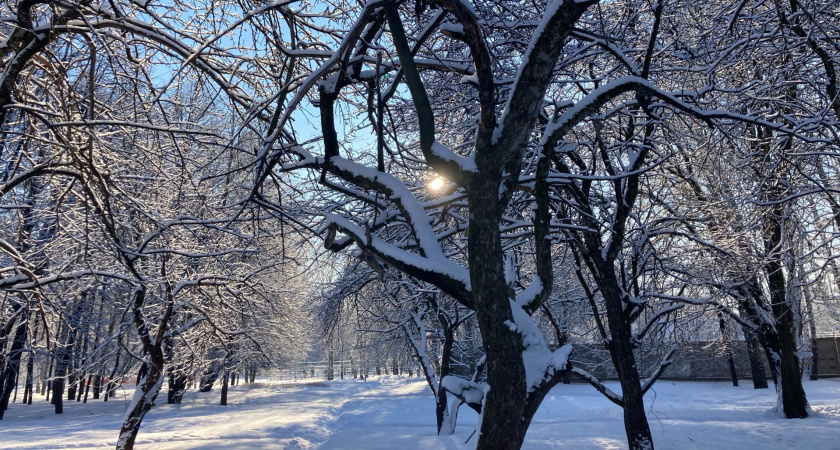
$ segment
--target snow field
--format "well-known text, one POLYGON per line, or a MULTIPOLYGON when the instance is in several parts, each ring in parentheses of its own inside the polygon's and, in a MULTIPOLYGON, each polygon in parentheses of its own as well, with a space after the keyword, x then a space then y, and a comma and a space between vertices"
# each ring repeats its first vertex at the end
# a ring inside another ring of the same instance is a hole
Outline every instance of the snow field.
MULTIPOLYGON (((365 382, 353 379, 329 382, 322 386, 263 380, 250 389, 247 384, 230 388, 228 407, 218 406, 219 390, 208 393, 187 393, 181 406, 165 404, 165 392, 144 420, 136 449, 400 449, 472 449, 476 437, 465 443, 475 427, 477 414, 462 406, 455 436, 435 436, 434 401, 424 380, 376 376, 365 382)), ((772 389, 754 390, 748 380, 737 388, 727 383, 659 381, 645 398, 656 448, 661 449, 840 449, 840 381, 826 380, 804 383, 814 416, 803 420, 782 420, 774 409, 775 396, 772 389)), ((37 395, 32 406, 12 404, 0 426, 0 449, 112 448, 115 444, 121 419, 132 390, 125 390, 110 402, 66 403, 64 415, 55 416, 50 405, 37 395)), ((523 449, 626 449, 621 410, 587 384, 559 385, 549 393, 533 421, 523 449)), ((612 390, 621 391, 616 383, 608 383, 612 390)))

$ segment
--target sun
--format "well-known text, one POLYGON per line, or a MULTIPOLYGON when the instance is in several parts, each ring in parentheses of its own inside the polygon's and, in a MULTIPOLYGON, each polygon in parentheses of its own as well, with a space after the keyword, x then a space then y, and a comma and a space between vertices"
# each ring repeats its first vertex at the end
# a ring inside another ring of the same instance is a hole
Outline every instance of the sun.
POLYGON ((436 177, 430 181, 427 185, 430 190, 435 191, 440 191, 446 184, 446 180, 440 177, 436 177))

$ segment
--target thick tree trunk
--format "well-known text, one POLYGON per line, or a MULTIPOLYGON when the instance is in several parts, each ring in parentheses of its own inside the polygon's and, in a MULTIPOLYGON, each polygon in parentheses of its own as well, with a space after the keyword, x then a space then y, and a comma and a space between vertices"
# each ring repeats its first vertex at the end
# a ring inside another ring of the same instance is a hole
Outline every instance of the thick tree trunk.
POLYGON ((77 388, 77 381, 74 373, 71 367, 70 373, 67 378, 67 401, 71 401, 75 399, 77 388))
POLYGON ((788 308, 787 311, 781 312, 782 316, 778 323, 781 348, 782 407, 786 418, 803 418, 808 416, 808 405, 802 382, 799 360, 796 354, 796 341, 792 324, 793 320, 792 313, 788 308))
MULTIPOLYGON (((52 388, 52 402, 55 407, 55 414, 63 414, 63 396, 65 391, 67 370, 70 363, 70 355, 72 351, 73 336, 71 331, 68 338, 67 334, 63 334, 69 343, 69 349, 60 345, 57 349, 57 355, 56 369, 53 377, 52 388)), ((64 333, 58 333, 60 336, 64 333)))
POLYGON ((512 323, 513 319, 503 265, 503 250, 501 244, 499 224, 500 218, 498 191, 501 180, 486 176, 476 178, 470 194, 469 252, 470 274, 476 314, 481 332, 486 358, 486 370, 489 389, 485 396, 477 446, 480 449, 519 449, 523 443, 527 427, 525 422, 526 396, 527 389, 525 379, 521 337, 507 326, 505 322, 512 323))
POLYGON ((149 369, 136 388, 134 398, 131 403, 122 423, 118 440, 116 447, 117 450, 129 450, 133 449, 143 419, 146 413, 153 407, 164 378, 160 368, 163 364, 163 358, 160 354, 151 365, 149 363, 149 369))
POLYGON ((450 426, 447 396, 446 390, 439 387, 435 398, 436 402, 436 410, 435 408, 437 430, 438 436, 442 433, 448 435, 454 433, 454 427, 450 426))
MULTIPOLYGON (((64 377, 64 373, 63 369, 59 369, 57 372, 55 377, 52 382, 52 403, 54 406, 54 410, 55 414, 63 414, 63 398, 65 381, 64 377)), ((63 365, 59 365, 60 367, 63 365)))

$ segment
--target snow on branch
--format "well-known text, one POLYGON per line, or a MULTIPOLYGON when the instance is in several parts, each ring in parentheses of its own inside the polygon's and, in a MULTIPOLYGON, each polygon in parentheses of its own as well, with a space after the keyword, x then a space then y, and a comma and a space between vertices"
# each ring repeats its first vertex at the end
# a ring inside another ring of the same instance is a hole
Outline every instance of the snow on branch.
POLYGON ((406 83, 417 113, 420 143, 421 150, 429 165, 437 172, 455 183, 465 186, 469 184, 472 171, 465 171, 462 163, 466 163, 466 167, 475 166, 469 164, 470 160, 465 158, 457 159, 455 153, 435 141, 435 120, 426 89, 420 76, 396 6, 388 3, 384 8, 385 16, 390 27, 392 37, 404 75, 406 83))
MULTIPOLYGON (((795 135, 808 142, 819 142, 820 138, 809 138, 803 134, 810 129, 802 125, 790 128, 782 124, 747 114, 740 114, 718 109, 708 110, 694 106, 680 99, 675 94, 661 90, 648 80, 637 76, 625 76, 609 82, 592 91, 577 103, 564 111, 561 115, 548 124, 539 145, 539 149, 553 149, 568 131, 610 101, 627 92, 636 92, 657 97, 666 104, 694 117, 707 122, 711 125, 713 119, 724 119, 754 124, 786 134, 795 135)), ((810 128, 820 126, 816 122, 810 128)))
POLYGON ((24 182, 34 177, 45 175, 63 175, 75 178, 80 178, 81 174, 75 169, 52 164, 41 164, 20 173, 10 179, 0 186, 0 195, 6 195, 13 189, 24 182))
POLYGON ((430 151, 433 155, 442 160, 456 164, 462 172, 477 172, 477 167, 474 158, 470 157, 464 157, 457 154, 453 151, 436 140, 432 145, 430 151))
POLYGON ((465 403, 476 411, 480 413, 486 393, 489 391, 489 386, 485 383, 479 383, 452 375, 447 375, 441 381, 441 388, 450 393, 465 403))
POLYGON ((591 374, 581 368, 575 367, 571 369, 571 373, 586 381, 605 396, 609 400, 615 404, 622 407, 624 406, 623 401, 623 396, 618 394, 617 394, 607 387, 591 374))
POLYGON ((541 103, 550 78, 549 74, 564 47, 563 43, 566 37, 573 29, 573 25, 586 8, 596 2, 592 0, 579 0, 575 1, 553 0, 546 7, 541 21, 532 35, 528 48, 522 56, 522 62, 516 75, 513 90, 504 107, 498 126, 493 132, 492 142, 503 147, 517 146, 530 133, 532 121, 536 116, 536 108, 532 107, 541 103), (522 111, 533 111, 533 114, 518 114, 522 111))
POLYGON ((426 257, 412 253, 367 232, 365 227, 356 224, 340 215, 328 214, 325 217, 325 228, 332 226, 351 237, 356 244, 375 255, 379 259, 412 276, 435 285, 467 307, 472 308, 469 273, 464 267, 450 260, 441 254, 434 258, 426 257))
POLYGON ((536 276, 528 285, 527 287, 516 295, 516 303, 522 308, 527 308, 540 298, 541 294, 543 291, 543 282, 536 276))
MULTIPOLYGON (((92 276, 113 278, 131 283, 135 280, 119 273, 96 270, 80 270, 78 271, 65 272, 47 276, 37 277, 32 273, 20 273, 16 275, 4 278, 0 282, 0 289, 12 291, 31 289, 48 284, 74 279, 82 278, 92 276)), ((22 266, 18 266, 18 269, 26 270, 22 266)))
POLYGON ((375 189, 394 202, 404 215, 418 243, 423 256, 434 259, 445 259, 442 251, 425 209, 402 181, 390 174, 359 164, 338 156, 334 156, 329 160, 331 172, 347 180, 363 187, 375 189))
POLYGON ((553 386, 559 379, 557 375, 566 371, 568 366, 568 360, 573 348, 569 343, 552 352, 547 346, 541 332, 532 318, 517 302, 510 300, 514 323, 506 322, 507 326, 522 336, 523 350, 522 354, 526 375, 526 386, 529 393, 545 387, 553 386))
POLYGON ((642 387, 642 392, 643 394, 647 392, 659 378, 663 374, 665 369, 671 364, 673 363, 672 357, 678 348, 678 344, 673 344, 668 352, 663 359, 659 366, 650 377, 646 379, 642 387))

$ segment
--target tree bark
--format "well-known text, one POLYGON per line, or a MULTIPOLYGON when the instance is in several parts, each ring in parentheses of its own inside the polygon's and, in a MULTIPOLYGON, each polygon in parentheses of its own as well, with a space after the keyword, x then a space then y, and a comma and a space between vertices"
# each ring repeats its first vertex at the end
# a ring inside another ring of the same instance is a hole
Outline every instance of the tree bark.
POLYGON ((526 403, 525 371, 522 356, 523 347, 520 336, 505 325, 505 321, 514 322, 505 278, 499 225, 501 217, 498 195, 501 179, 488 175, 474 179, 474 188, 470 190, 469 255, 471 283, 475 298, 474 304, 486 356, 487 381, 490 387, 485 397, 477 447, 481 449, 517 449, 522 446, 527 428, 524 420, 526 403))
POLYGON ((784 414, 786 418, 803 418, 808 416, 808 406, 802 382, 796 345, 795 329, 793 313, 787 302, 785 280, 779 253, 783 241, 781 221, 784 213, 782 205, 777 203, 773 208, 772 213, 765 218, 764 230, 765 246, 768 252, 768 260, 765 266, 770 292, 770 298, 773 314, 776 320, 776 325, 779 342, 779 354, 772 357, 778 360, 781 389, 781 401, 784 414))
POLYGON ((153 407, 164 378, 160 368, 163 364, 163 354, 153 358, 153 363, 149 364, 149 369, 146 375, 140 381, 136 389, 135 398, 129 406, 129 410, 126 415, 122 423, 118 440, 116 447, 117 450, 133 450, 143 417, 153 407))
POLYGON ((15 327, 15 331, 10 350, 6 360, 0 381, 0 406, 0 420, 3 419, 4 412, 8 407, 9 402, 12 392, 15 391, 17 377, 19 372, 21 359, 25 343, 28 326, 26 318, 21 316, 17 327, 15 327))
POLYGON ((222 375, 222 380, 221 395, 220 406, 227 406, 227 402, 229 377, 229 370, 225 369, 222 375))
POLYGON ((648 421, 646 417, 641 382, 637 368, 632 340, 632 333, 629 322, 625 318, 622 296, 614 270, 610 265, 604 264, 598 267, 601 276, 598 281, 606 306, 611 349, 614 357, 621 387, 624 406, 624 422, 629 448, 634 450, 653 449, 653 440, 648 421))
POLYGON ((733 386, 737 387, 739 385, 738 381, 738 377, 732 351, 731 345, 726 328, 726 322, 722 311, 718 310, 717 315, 719 320, 719 324, 724 350, 726 354, 733 386))
POLYGON ((100 395, 100 391, 102 387, 102 376, 101 371, 94 377, 93 388, 93 399, 99 399, 100 395))
POLYGON ((169 375, 169 388, 167 400, 167 404, 181 404, 183 396, 183 393, 186 388, 187 377, 184 374, 171 371, 169 375))
POLYGON ((818 348, 816 324, 813 309, 814 298, 810 287, 804 287, 806 303, 806 312, 809 324, 809 329, 811 353, 811 360, 812 362, 809 375, 809 379, 812 381, 817 381, 819 377, 818 372, 818 348))
POLYGON ((750 365, 753 384, 754 389, 764 389, 768 388, 768 384, 764 367, 759 350, 760 344, 754 332, 745 327, 744 330, 745 341, 750 365))
MULTIPOLYGON (((448 323, 442 313, 437 317, 444 331, 444 340, 441 353, 441 360, 439 374, 439 380, 442 381, 445 376, 450 374, 451 358, 454 341, 454 329, 452 324, 448 323)), ((440 436, 443 425, 448 422, 447 434, 454 434, 455 428, 455 417, 450 416, 447 393, 438 382, 436 401, 436 409, 437 431, 440 436)), ((456 409, 455 414, 458 414, 456 409)))
POLYGON ((27 361, 26 375, 24 397, 24 403, 31 405, 32 403, 33 392, 34 370, 34 352, 30 350, 27 361))

